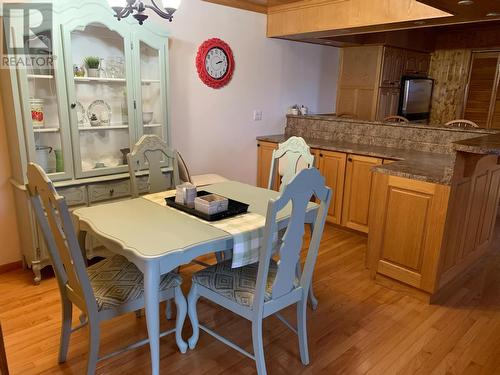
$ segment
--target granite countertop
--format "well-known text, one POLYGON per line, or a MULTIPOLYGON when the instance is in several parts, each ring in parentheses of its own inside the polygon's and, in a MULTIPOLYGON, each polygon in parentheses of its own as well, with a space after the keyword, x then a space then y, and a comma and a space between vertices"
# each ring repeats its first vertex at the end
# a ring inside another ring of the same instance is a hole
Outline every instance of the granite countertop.
MULTIPOLYGON (((450 185, 453 175, 455 159, 455 155, 424 152, 372 145, 353 143, 342 141, 327 141, 318 139, 304 138, 308 145, 312 148, 317 148, 327 150, 375 157, 396 160, 395 162, 374 167, 375 171, 388 174, 422 181, 448 185, 450 185)), ((257 137, 258 140, 276 143, 281 143, 286 141, 290 137, 283 135, 272 135, 257 137)))
POLYGON ((500 155, 500 133, 496 134, 473 138, 461 141, 455 142, 454 145, 454 149, 457 151, 480 154, 493 154, 500 155))
MULTIPOLYGON (((292 118, 298 118, 314 120, 322 120, 331 121, 348 122, 359 123, 374 124, 391 127, 399 127, 402 125, 399 123, 394 123, 377 121, 373 121, 354 119, 344 118, 340 118, 335 115, 329 114, 322 114, 300 115, 292 115, 288 114, 287 117, 292 118)), ((456 128, 447 128, 442 125, 432 124, 410 123, 403 125, 407 128, 424 129, 430 130, 431 129, 444 131, 457 132, 478 133, 478 135, 485 134, 496 134, 500 131, 497 130, 480 128, 468 128, 464 129, 456 128)))

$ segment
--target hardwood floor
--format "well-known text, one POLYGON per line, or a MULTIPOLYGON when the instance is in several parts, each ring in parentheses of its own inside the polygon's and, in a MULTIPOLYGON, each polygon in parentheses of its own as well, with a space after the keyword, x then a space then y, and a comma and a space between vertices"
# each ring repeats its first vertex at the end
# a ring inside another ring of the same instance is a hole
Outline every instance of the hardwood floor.
MULTIPOLYGON (((296 336, 273 316, 264 321, 264 336, 268 373, 276 374, 500 374, 500 226, 497 225, 496 250, 486 271, 476 275, 441 305, 428 305, 420 292, 386 280, 373 281, 364 266, 364 256, 366 249, 366 237, 328 226, 325 231, 315 274, 314 287, 320 302, 317 312, 308 311, 311 364, 305 368, 301 365, 296 336)), ((64 365, 57 365, 60 319, 59 295, 55 278, 43 280, 40 286, 33 286, 31 273, 19 270, 0 275, 0 318, 5 336, 7 355, 11 374, 83 374, 86 366, 87 334, 85 329, 72 334, 68 360, 64 365)), ((166 374, 255 374, 255 363, 202 332, 197 348, 183 355, 178 352, 173 336, 167 336, 161 340, 161 373, 166 374)), ((214 327, 221 334, 251 350, 251 324, 201 299, 199 305, 200 321, 214 327)), ((146 336, 145 318, 136 318, 133 313, 102 324, 101 356, 146 336)), ((98 363, 98 374, 146 374, 150 373, 149 350, 146 346, 98 363)), ((190 276, 197 266, 182 267, 185 293, 190 289, 190 276)), ((289 308, 284 315, 295 323, 295 309, 289 308)), ((184 326, 184 337, 189 338, 191 330, 189 323, 184 326)), ((173 326, 174 322, 163 319, 162 328, 173 326)), ((77 322, 78 311, 74 315, 77 322)))

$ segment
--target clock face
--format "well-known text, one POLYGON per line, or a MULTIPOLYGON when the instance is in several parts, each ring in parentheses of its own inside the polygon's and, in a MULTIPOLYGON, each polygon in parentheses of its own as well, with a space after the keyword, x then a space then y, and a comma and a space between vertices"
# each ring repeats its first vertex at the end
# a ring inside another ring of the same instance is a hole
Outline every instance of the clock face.
POLYGON ((202 43, 199 48, 196 57, 196 67, 199 77, 203 83, 212 88, 219 89, 225 86, 231 81, 235 68, 235 60, 231 49, 229 45, 220 39, 216 38, 211 38, 202 43))
POLYGON ((226 74, 228 70, 229 63, 228 62, 228 57, 224 51, 221 48, 215 47, 209 50, 205 58, 205 68, 210 77, 218 80, 223 78, 226 74))

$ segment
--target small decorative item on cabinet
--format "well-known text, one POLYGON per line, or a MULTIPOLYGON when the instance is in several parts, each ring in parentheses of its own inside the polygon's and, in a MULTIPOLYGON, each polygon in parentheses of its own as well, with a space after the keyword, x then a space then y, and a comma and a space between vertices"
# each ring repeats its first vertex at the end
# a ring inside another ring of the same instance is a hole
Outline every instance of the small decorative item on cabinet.
POLYGON ((90 116, 89 121, 90 119, 90 125, 94 127, 100 126, 100 122, 97 117, 95 113, 94 113, 90 116))
POLYGON ((153 118, 153 112, 143 112, 142 115, 143 124, 146 125, 150 124, 152 122, 153 118))
POLYGON ((306 106, 302 105, 300 108, 300 114, 304 116, 308 114, 308 108, 306 106))
POLYGON ((76 64, 74 64, 73 67, 73 72, 75 77, 84 77, 85 75, 85 71, 83 67, 76 64))
POLYGON ((297 106, 299 105, 295 105, 291 107, 290 112, 291 114, 295 116, 299 115, 300 111, 299 107, 297 106))
POLYGON ((127 165, 128 164, 128 160, 127 157, 130 152, 130 148, 123 148, 125 149, 120 149, 120 151, 122 154, 122 161, 123 165, 127 165))
POLYGON ((100 58, 98 57, 93 56, 89 56, 84 59, 84 61, 87 69, 87 73, 89 77, 99 77, 100 71, 100 58))
POLYGON ((64 162, 62 150, 54 150, 56 161, 56 171, 57 173, 64 172, 64 162))
POLYGON ((32 126, 35 128, 39 128, 44 126, 44 100, 42 99, 38 99, 32 98, 30 99, 30 103, 32 122, 32 126))
POLYGON ((98 126, 102 124, 109 125, 111 118, 111 108, 109 104, 102 100, 96 100, 90 104, 87 110, 87 116, 88 116, 92 126, 98 126), (97 121, 97 123, 94 122, 97 121))

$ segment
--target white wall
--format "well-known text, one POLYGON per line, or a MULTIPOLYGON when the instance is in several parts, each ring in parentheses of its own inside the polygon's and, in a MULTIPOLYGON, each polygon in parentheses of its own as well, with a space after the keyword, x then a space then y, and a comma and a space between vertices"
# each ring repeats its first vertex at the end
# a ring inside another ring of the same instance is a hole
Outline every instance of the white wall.
MULTIPOLYGON (((165 25, 171 35, 170 46, 170 117, 172 143, 183 155, 193 174, 212 172, 240 181, 254 184, 256 180, 256 136, 283 133, 287 108, 294 104, 304 104, 314 112, 330 112, 334 111, 338 70, 338 50, 334 48, 266 38, 266 19, 265 15, 204 2, 200 0, 183 0, 181 7, 175 15, 172 23, 165 25), (214 37, 221 38, 231 46, 235 57, 236 67, 232 81, 225 88, 214 90, 204 85, 197 76, 195 60, 198 47, 205 40, 214 37), (253 112, 256 108, 263 111, 263 122, 253 122, 253 112)), ((157 17, 151 17, 149 21, 164 25, 157 17)))

